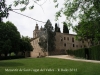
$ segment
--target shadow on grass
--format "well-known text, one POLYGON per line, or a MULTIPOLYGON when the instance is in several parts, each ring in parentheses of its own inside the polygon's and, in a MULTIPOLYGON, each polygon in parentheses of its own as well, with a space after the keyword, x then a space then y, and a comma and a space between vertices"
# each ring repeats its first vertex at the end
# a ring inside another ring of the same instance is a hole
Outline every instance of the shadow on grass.
POLYGON ((17 62, 0 62, 0 67, 14 67, 19 66, 23 66, 24 64, 17 62))

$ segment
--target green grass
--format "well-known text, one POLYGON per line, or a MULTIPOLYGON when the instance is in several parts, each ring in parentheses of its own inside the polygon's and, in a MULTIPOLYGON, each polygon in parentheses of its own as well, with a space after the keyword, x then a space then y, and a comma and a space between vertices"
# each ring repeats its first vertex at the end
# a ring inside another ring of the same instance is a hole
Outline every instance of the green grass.
POLYGON ((83 62, 77 61, 67 60, 63 59, 51 58, 27 58, 25 59, 8 60, 4 60, 0 61, 0 75, 100 75, 100 64, 96 63, 83 62), (61 71, 62 68, 64 70, 65 69, 69 71, 61 71), (14 71, 6 71, 7 69, 10 70, 16 70, 14 71), (37 68, 37 73, 36 71, 37 68), (59 69, 60 71, 57 70, 59 69), (18 70, 23 70, 21 71, 18 70), (24 70, 29 70, 27 71, 24 70), (47 68, 47 72, 46 70, 47 68))

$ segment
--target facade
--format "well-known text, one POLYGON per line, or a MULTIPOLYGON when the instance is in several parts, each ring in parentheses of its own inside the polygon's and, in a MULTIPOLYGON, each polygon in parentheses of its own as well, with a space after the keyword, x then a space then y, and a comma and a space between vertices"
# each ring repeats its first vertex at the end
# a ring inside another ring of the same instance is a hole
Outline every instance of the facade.
POLYGON ((39 43, 39 37, 42 36, 42 26, 39 30, 39 28, 38 24, 36 24, 35 29, 33 32, 33 37, 31 41, 31 45, 33 46, 34 50, 30 52, 30 56, 33 57, 39 57, 47 55, 47 52, 43 52, 41 47, 40 47, 38 43, 39 43))
MULTIPOLYGON (((56 32, 55 39, 56 39, 55 43, 56 45, 56 49, 50 53, 49 54, 50 55, 65 54, 66 54, 66 50, 74 50, 82 48, 87 47, 89 46, 87 42, 88 41, 79 41, 75 39, 76 34, 75 36, 74 34, 62 33, 56 32)), ((38 24, 36 24, 35 29, 33 32, 33 41, 32 39, 31 43, 34 49, 35 50, 31 51, 30 55, 32 56, 30 57, 36 57, 48 55, 48 53, 49 52, 43 52, 42 48, 40 47, 38 43, 39 43, 39 37, 41 34, 42 28, 39 29, 38 24)))

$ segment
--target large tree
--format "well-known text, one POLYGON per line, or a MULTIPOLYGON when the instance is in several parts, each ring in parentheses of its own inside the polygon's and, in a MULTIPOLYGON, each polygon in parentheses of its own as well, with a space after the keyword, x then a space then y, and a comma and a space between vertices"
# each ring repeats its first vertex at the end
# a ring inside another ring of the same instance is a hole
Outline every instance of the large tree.
POLYGON ((20 40, 20 52, 21 52, 25 55, 26 52, 29 52, 33 50, 33 48, 30 42, 30 38, 28 36, 24 37, 26 36, 22 36, 20 40))
POLYGON ((55 32, 61 32, 59 26, 58 27, 57 23, 55 23, 55 32))
MULTIPOLYGON (((81 37, 82 39, 87 38, 92 39, 92 41, 99 41, 100 34, 99 29, 100 31, 100 25, 99 27, 100 21, 100 0, 65 0, 64 5, 56 14, 57 19, 59 17, 61 17, 61 13, 62 13, 66 16, 66 20, 68 25, 72 25, 73 26, 73 19, 74 21, 79 19, 79 24, 80 22, 79 26, 80 25, 77 30, 79 30, 75 32, 77 32, 79 38, 81 37), (84 37, 83 35, 84 33, 84 37)), ((55 6, 58 7, 59 3, 56 2, 58 1, 56 0, 53 1, 58 4, 55 6)), ((76 26, 75 28, 73 27, 75 30, 76 30, 76 26)))
POLYGON ((69 35, 69 30, 67 25, 66 22, 63 22, 63 33, 68 33, 69 35))
POLYGON ((12 23, 8 21, 8 22, 5 23, 1 22, 0 25, 0 52, 5 54, 6 57, 8 53, 14 52, 19 50, 20 49, 19 45, 20 39, 20 34, 17 29, 15 25, 12 23))
POLYGON ((91 42, 91 44, 92 46, 98 44, 98 41, 100 41, 100 25, 99 27, 100 22, 96 23, 95 21, 90 21, 86 22, 82 21, 77 25, 79 26, 75 26, 74 29, 77 34, 77 38, 78 40, 82 39, 80 40, 85 40, 89 42, 91 42), (99 23, 99 24, 98 25, 98 23, 99 23))
POLYGON ((55 48, 55 32, 51 23, 50 20, 47 20, 46 24, 44 25, 44 29, 46 32, 46 36, 45 38, 45 33, 41 38, 40 36, 39 42, 40 40, 39 44, 41 48, 42 47, 44 51, 49 51, 50 52, 54 50, 55 48), (48 47, 47 48, 47 46, 48 46, 48 47))

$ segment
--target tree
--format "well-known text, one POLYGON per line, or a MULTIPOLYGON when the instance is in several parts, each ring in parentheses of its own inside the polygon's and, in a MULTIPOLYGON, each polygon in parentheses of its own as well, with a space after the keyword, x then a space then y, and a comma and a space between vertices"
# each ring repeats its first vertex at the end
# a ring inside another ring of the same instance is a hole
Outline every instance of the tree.
POLYGON ((6 6, 5 0, 0 0, 0 22, 1 22, 3 17, 8 17, 8 13, 11 8, 11 6, 10 4, 7 8, 7 4, 6 6))
POLYGON ((48 52, 50 52, 54 50, 55 48, 55 33, 53 29, 53 27, 50 21, 51 20, 47 20, 46 25, 45 23, 44 28, 47 33, 46 38, 45 35, 41 37, 40 37, 39 41, 41 42, 39 42, 40 48, 41 46, 44 51, 50 51, 48 52), (48 45, 48 50, 47 49, 47 43, 48 45))
MULTIPOLYGON (((22 11, 23 11, 27 9, 27 8, 32 9, 34 8, 34 4, 38 4, 39 6, 43 6, 37 3, 42 0, 14 0, 14 5, 15 7, 19 5, 20 5, 24 6, 19 9, 22 11), (33 3, 32 4, 32 2, 33 2, 33 3)), ((44 0, 44 2, 43 5, 45 2, 44 0)))
POLYGON ((100 41, 100 28, 99 24, 96 24, 95 21, 91 21, 85 22, 83 21, 79 23, 78 26, 77 26, 73 29, 76 31, 77 35, 77 39, 81 40, 79 39, 84 40, 88 40, 86 41, 90 40, 90 41, 92 45, 92 46, 98 44, 98 41, 100 41))
MULTIPOLYGON (((100 0, 70 0, 72 1, 68 0, 65 0, 64 5, 65 6, 61 8, 56 14, 56 18, 58 19, 58 17, 61 17, 61 13, 65 15, 66 17, 67 24, 71 26, 73 25, 73 19, 75 22, 78 18, 79 19, 79 23, 81 23, 80 27, 79 25, 80 29, 77 31, 76 31, 79 36, 80 34, 79 39, 80 37, 84 39, 84 37, 87 38, 85 37, 90 37, 88 38, 93 40, 91 41, 100 41, 99 38, 100 34, 99 30, 100 30, 99 26, 100 20, 99 22, 100 18, 100 0), (85 33, 84 36, 83 38, 83 33, 85 33), (91 29, 94 28, 93 30, 91 29), (94 33, 93 31, 94 29, 94 33), (95 36, 94 34, 95 32, 95 36)), ((58 0, 54 0, 54 2, 58 4, 57 1, 58 0)), ((72 27, 75 29, 77 28, 72 27)))
POLYGON ((7 55, 7 54, 12 52, 19 51, 20 47, 19 49, 20 34, 17 29, 14 25, 14 24, 8 21, 5 23, 1 22, 0 25, 0 52, 5 54, 6 57, 7 55))
POLYGON ((55 32, 61 32, 59 26, 58 28, 57 23, 55 23, 55 32))
POLYGON ((25 52, 29 52, 33 50, 33 48, 30 42, 30 39, 27 35, 26 37, 22 36, 20 40, 20 50, 25 56, 25 52))
POLYGON ((63 33, 68 33, 69 35, 69 30, 67 26, 66 22, 63 22, 63 33))

